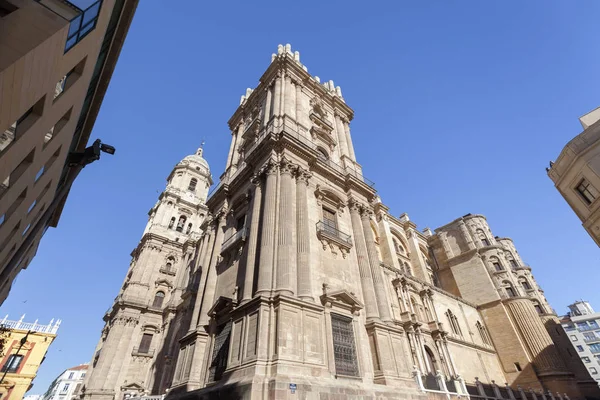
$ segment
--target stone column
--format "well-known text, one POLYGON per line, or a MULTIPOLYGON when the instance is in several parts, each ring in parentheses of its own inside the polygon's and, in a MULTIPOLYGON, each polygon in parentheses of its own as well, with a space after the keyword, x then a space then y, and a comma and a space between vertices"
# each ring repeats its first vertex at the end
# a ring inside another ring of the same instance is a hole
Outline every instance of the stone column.
POLYGON ((304 124, 302 123, 304 123, 303 118, 304 120, 302 113, 302 87, 300 82, 296 82, 295 85, 295 113, 296 123, 304 124))
POLYGON ((279 168, 280 172, 280 187, 279 208, 278 231, 278 240, 276 278, 276 290, 282 294, 293 295, 295 290, 295 270, 296 252, 293 248, 293 233, 295 229, 296 222, 294 204, 294 195, 292 177, 292 170, 294 166, 288 160, 283 159, 280 164, 279 168))
POLYGON ((359 209, 361 205, 352 201, 349 205, 351 219, 354 238, 354 246, 356 251, 362 290, 364 299, 366 316, 368 320, 379 320, 379 313, 377 309, 377 302, 375 296, 374 284, 367 253, 367 249, 363 232, 359 209))
POLYGON ((272 110, 271 104, 272 102, 272 87, 270 86, 265 89, 266 92, 264 110, 262 124, 264 128, 268 123, 270 119, 272 110))
MULTIPOLYGON (((127 354, 134 335, 134 328, 139 323, 139 319, 136 317, 129 317, 121 321, 123 328, 117 345, 114 349, 115 357, 112 364, 108 370, 103 385, 105 389, 113 389, 116 385, 123 370, 123 357, 131 357, 131 353, 127 354)), ((154 335, 150 348, 156 350, 158 339, 158 335, 154 335)), ((141 339, 141 333, 140 331, 137 341, 141 339)), ((134 347, 138 346, 139 342, 134 344, 134 347)))
POLYGON ((232 161, 233 153, 235 146, 237 135, 237 131, 235 128, 232 132, 232 137, 229 151, 227 160, 227 164, 226 169, 230 167, 232 165, 232 161))
POLYGON ((308 219, 308 180, 312 177, 310 173, 299 168, 296 173, 296 203, 297 211, 296 215, 297 219, 297 272, 298 296, 305 301, 314 301, 312 293, 311 271, 309 262, 310 254, 310 233, 308 219))
POLYGON ((372 229, 370 223, 371 211, 364 209, 361 216, 361 219, 370 267, 373 278, 376 300, 380 317, 385 322, 390 322, 392 320, 386 296, 386 289, 381 275, 381 271, 372 229))
POLYGON ((206 286, 209 270, 208 265, 213 249, 214 237, 214 233, 210 223, 209 223, 206 234, 203 249, 199 255, 200 262, 198 264, 201 269, 201 281, 198 285, 190 324, 189 331, 194 331, 197 327, 200 310, 202 305, 204 289, 206 286))
POLYGON ((280 85, 280 94, 279 101, 280 99, 279 110, 279 116, 282 117, 284 116, 286 111, 285 106, 286 100, 285 102, 286 90, 286 75, 285 71, 279 71, 281 72, 280 85))
POLYGON ((240 123, 237 130, 236 137, 236 143, 233 152, 232 160, 232 164, 237 166, 239 161, 240 151, 240 145, 242 141, 242 137, 244 128, 244 123, 240 123))
POLYGON ((453 358, 451 353, 448 347, 448 342, 446 336, 444 336, 442 340, 442 346, 444 349, 447 355, 447 359, 451 370, 454 377, 458 376, 459 374, 458 369, 457 371, 456 365, 453 358))
POLYGON ((252 293, 256 263, 256 252, 257 248, 260 218, 260 211, 262 199, 262 193, 261 180, 260 176, 255 176, 252 181, 255 186, 254 194, 252 200, 252 206, 249 239, 247 245, 247 253, 245 265, 246 265, 244 284, 242 301, 249 301, 252 297, 252 293))
POLYGON ((269 292, 272 288, 273 260, 276 211, 276 201, 277 177, 278 165, 272 159, 267 165, 265 169, 266 178, 265 182, 263 215, 261 235, 261 246, 258 271, 257 293, 262 293, 269 292))
POLYGON ((422 374, 426 372, 426 368, 423 361, 421 353, 419 349, 419 345, 416 333, 411 325, 406 331, 410 349, 413 357, 413 362, 416 362, 420 372, 422 374))
POLYGON ((113 322, 107 334, 107 337, 102 346, 98 360, 92 372, 87 385, 88 390, 107 389, 113 390, 114 388, 104 387, 105 380, 109 371, 113 365, 113 361, 115 357, 117 348, 123 336, 126 321, 120 314, 113 319, 113 322))
POLYGON ((354 161, 356 161, 355 152, 354 153, 353 143, 351 137, 349 125, 349 121, 345 120, 344 119, 343 123, 346 136, 346 139, 350 158, 354 161))
POLYGON ((449 259, 455 256, 450 245, 449 244, 447 236, 447 232, 441 232, 440 235, 441 242, 447 258, 449 259))
POLYGON ((476 247, 470 234, 463 220, 459 220, 459 227, 461 231, 461 232, 465 238, 469 250, 472 250, 476 248, 476 247))
POLYGON ((294 86, 294 81, 293 83, 291 77, 288 73, 285 78, 285 114, 295 120, 296 116, 296 103, 295 98, 296 92, 294 86))
POLYGON ((339 115, 336 111, 335 116, 335 122, 338 141, 340 148, 341 156, 349 156, 348 146, 346 140, 346 134, 340 114, 339 115))
POLYGON ((282 87, 281 80, 281 71, 278 71, 277 78, 276 76, 274 85, 273 94, 273 114, 275 117, 279 117, 281 113, 281 85, 282 87))
POLYGON ((208 325, 209 320, 208 311, 213 305, 217 279, 216 272, 216 265, 219 258, 224 235, 226 216, 222 214, 216 217, 217 221, 217 225, 212 254, 210 261, 206 269, 207 271, 207 278, 204 290, 204 294, 202 300, 202 304, 200 311, 198 326, 203 326, 208 325))

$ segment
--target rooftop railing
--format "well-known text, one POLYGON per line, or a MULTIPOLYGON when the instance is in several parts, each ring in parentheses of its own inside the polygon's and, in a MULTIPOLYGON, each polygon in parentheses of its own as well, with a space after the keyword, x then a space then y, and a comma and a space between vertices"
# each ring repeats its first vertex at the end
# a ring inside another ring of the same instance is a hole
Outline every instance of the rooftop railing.
POLYGON ((23 322, 24 315, 17 321, 12 320, 8 320, 8 316, 7 314, 1 322, 0 320, 0 325, 10 329, 31 331, 34 332, 38 332, 55 334, 60 326, 61 320, 51 320, 49 324, 46 325, 37 323, 37 320, 32 323, 23 322))

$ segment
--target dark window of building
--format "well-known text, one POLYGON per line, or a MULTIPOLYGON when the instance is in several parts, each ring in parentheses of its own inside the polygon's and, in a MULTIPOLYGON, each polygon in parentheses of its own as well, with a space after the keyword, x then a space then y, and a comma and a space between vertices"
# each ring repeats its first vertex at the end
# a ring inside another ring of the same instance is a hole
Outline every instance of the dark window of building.
POLYGON ((337 220, 335 212, 325 208, 322 209, 323 216, 323 220, 324 230, 334 235, 337 235, 337 220))
POLYGON ((493 265, 496 271, 500 271, 504 270, 501 264, 499 263, 501 262, 496 261, 492 263, 494 264, 493 265))
POLYGON ((517 371, 522 371, 522 369, 519 362, 515 362, 514 365, 517 371))
POLYGON ((480 240, 481 241, 483 246, 490 246, 490 242, 487 238, 483 230, 479 229, 477 231, 477 235, 480 240))
POLYGON ((514 289, 510 286, 509 286, 505 288, 507 293, 508 297, 516 297, 516 294, 514 289))
POLYGON ((243 229, 245 225, 246 216, 244 215, 240 217, 239 217, 236 222, 236 231, 239 231, 243 229))
POLYGON ((483 342, 484 343, 488 345, 491 345, 491 341, 487 332, 486 328, 478 321, 476 324, 476 327, 483 342))
POLYGON ((589 357, 582 357, 583 362, 588 363, 592 362, 591 361, 589 357))
POLYGON ((582 352, 584 351, 583 346, 579 345, 576 346, 576 347, 578 351, 578 352, 582 352))
POLYGON ((192 224, 190 222, 187 227, 186 234, 189 234, 191 232, 192 228, 192 224))
POLYGON ((590 369, 589 369, 591 373, 591 374, 596 375, 594 374, 598 374, 597 369, 594 367, 590 367, 590 369))
POLYGON ((512 268, 514 269, 518 268, 518 265, 514 259, 510 259, 509 261, 512 268))
POLYGON ((195 178, 191 178, 190 183, 189 181, 188 191, 190 191, 195 192, 197 183, 197 179, 195 178))
POLYGON ((65 53, 69 50, 95 28, 102 1, 99 0, 94 3, 85 9, 83 13, 71 20, 70 23, 67 39, 65 46, 65 53))
POLYGON ((0 371, 1 372, 16 373, 19 368, 23 359, 23 355, 21 355, 11 354, 8 358, 7 360, 0 371))
POLYGON ((527 290, 531 290, 532 288, 528 281, 526 280, 522 280, 521 283, 524 289, 527 290))
POLYGON ((158 308, 162 307, 165 296, 165 293, 161 291, 160 291, 155 294, 155 295, 152 306, 156 308, 158 308))
POLYGON ((74 372, 70 372, 68 379, 73 379, 74 375, 74 372))
POLYGON ((323 149, 319 147, 317 149, 317 158, 323 161, 327 161, 329 158, 329 156, 327 152, 323 149))
POLYGON ((142 336, 139 347, 138 352, 142 354, 148 354, 150 350, 150 346, 152 341, 153 335, 148 333, 144 333, 142 336))
POLYGON ((228 355, 231 332, 231 321, 218 327, 214 342, 213 352, 209 369, 209 381, 216 381, 220 380, 227 366, 228 355))
POLYGON ((11 3, 5 0, 0 0, 0 18, 1 18, 17 10, 19 8, 17 7, 11 3))
POLYGON ((352 319, 335 314, 331 314, 332 329, 336 375, 353 376, 357 376, 359 375, 352 322, 352 319))
POLYGON ((592 203, 598 196, 598 192, 586 179, 582 179, 576 187, 576 190, 582 198, 588 205, 592 203))
POLYGON ((541 306, 541 305, 538 304, 534 304, 534 307, 538 314, 543 314, 544 312, 541 306))
POLYGON ((172 217, 169 223, 168 228, 171 229, 173 228, 175 221, 175 217, 172 217))
POLYGON ((450 309, 445 313, 450 325, 451 330, 454 334, 462 336, 462 332, 457 318, 450 309))
POLYGON ((178 232, 182 232, 186 222, 186 217, 184 216, 180 216, 180 217, 177 224, 176 231, 178 232))

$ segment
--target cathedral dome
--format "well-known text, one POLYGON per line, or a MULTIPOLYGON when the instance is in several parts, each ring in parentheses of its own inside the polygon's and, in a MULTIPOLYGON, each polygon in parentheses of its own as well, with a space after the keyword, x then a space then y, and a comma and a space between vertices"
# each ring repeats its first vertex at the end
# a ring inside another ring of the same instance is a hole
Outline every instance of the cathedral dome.
POLYGON ((199 147, 195 154, 186 156, 180 163, 181 164, 198 164, 201 166, 203 166, 206 170, 210 170, 208 163, 203 157, 203 147, 199 147))

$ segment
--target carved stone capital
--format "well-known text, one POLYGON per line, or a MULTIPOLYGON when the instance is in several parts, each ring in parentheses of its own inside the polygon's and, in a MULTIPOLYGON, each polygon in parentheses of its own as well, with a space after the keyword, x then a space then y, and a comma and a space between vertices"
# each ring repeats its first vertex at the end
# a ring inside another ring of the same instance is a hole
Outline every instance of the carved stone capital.
POLYGON ((362 220, 363 219, 371 219, 371 218, 374 214, 373 210, 370 209, 370 208, 363 205, 360 211, 362 220))
POLYGON ((271 175, 276 174, 279 168, 279 163, 272 159, 267 162, 267 163, 263 168, 263 173, 266 175, 271 175))
POLYGON ((294 164, 290 162, 291 161, 285 158, 282 158, 281 162, 279 164, 279 169, 281 174, 285 174, 290 175, 294 172, 295 166, 294 164))
POLYGON ((294 171, 296 179, 298 183, 303 183, 307 185, 309 180, 312 176, 312 173, 303 169, 303 168, 298 166, 294 171))

